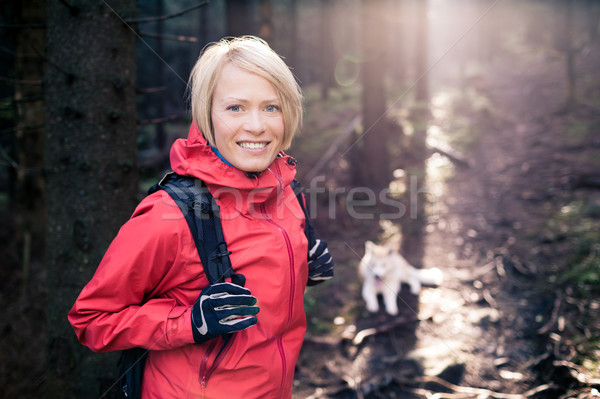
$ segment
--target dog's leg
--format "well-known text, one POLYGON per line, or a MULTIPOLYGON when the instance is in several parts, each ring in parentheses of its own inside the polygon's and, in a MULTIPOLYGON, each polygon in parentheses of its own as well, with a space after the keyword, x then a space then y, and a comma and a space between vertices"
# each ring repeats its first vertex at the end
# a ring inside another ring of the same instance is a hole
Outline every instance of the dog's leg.
POLYGON ((377 296, 377 292, 374 286, 376 283, 370 280, 365 280, 363 285, 362 294, 364 301, 365 299, 367 310, 370 312, 375 313, 379 311, 379 306, 377 296))
POLYGON ((420 293, 421 287, 421 283, 418 277, 412 277, 408 282, 411 292, 413 295, 417 295, 420 293))
POLYGON ((397 301, 398 290, 390 287, 386 286, 383 291, 383 296, 386 312, 390 315, 394 316, 398 314, 398 310, 397 301))

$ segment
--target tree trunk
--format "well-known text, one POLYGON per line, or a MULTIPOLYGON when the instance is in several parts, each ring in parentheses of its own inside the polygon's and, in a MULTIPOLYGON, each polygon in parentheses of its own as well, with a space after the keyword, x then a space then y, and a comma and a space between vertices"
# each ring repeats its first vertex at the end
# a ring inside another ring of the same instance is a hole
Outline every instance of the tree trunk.
MULTIPOLYGON (((156 70, 156 87, 165 87, 165 81, 164 77, 165 71, 165 67, 163 45, 164 24, 163 21, 156 21, 156 32, 157 36, 156 43, 156 54, 159 56, 154 59, 156 70)), ((161 122, 156 124, 156 130, 155 143, 157 148, 161 154, 169 152, 166 151, 167 141, 164 123, 161 122)), ((161 118, 166 117, 165 99, 166 95, 162 94, 156 99, 157 103, 157 116, 161 118)), ((156 15, 163 15, 164 11, 163 0, 156 0, 156 15)), ((168 158, 164 158, 159 165, 160 170, 168 168, 168 158)))
POLYGON ((589 36, 589 41, 594 42, 598 36, 598 32, 600 19, 600 5, 597 0, 586 0, 585 4, 586 10, 587 19, 586 23, 589 36))
POLYGON ((298 25, 297 0, 290 0, 289 11, 289 32, 288 41, 289 45, 286 58, 287 58, 287 63, 292 69, 296 77, 298 73, 297 71, 300 63, 299 62, 300 57, 297 55, 299 45, 298 34, 298 25))
POLYGON ((573 42, 573 0, 566 0, 564 14, 565 12, 565 35, 566 69, 567 90, 566 105, 568 110, 573 110, 576 105, 576 82, 575 59, 575 50, 573 42))
POLYGON ((47 122, 45 158, 48 221, 47 238, 47 337, 48 365, 46 378, 47 398, 97 398, 106 393, 117 378, 116 355, 94 354, 79 344, 67 320, 67 314, 83 286, 89 281, 111 240, 130 215, 137 201, 137 168, 135 88, 135 42, 133 32, 120 18, 132 18, 135 13, 135 0, 111 2, 118 16, 102 2, 88 0, 75 3, 58 0, 49 0, 47 4, 47 39, 46 56, 51 64, 47 65, 45 79, 46 118, 47 122))
POLYGON ((414 131, 410 150, 411 154, 412 164, 408 166, 406 171, 409 179, 408 198, 407 204, 409 218, 402 225, 403 240, 402 249, 408 261, 417 266, 422 265, 423 247, 423 230, 426 218, 424 206, 427 200, 425 191, 426 178, 425 163, 427 155, 426 140, 429 115, 429 109, 428 64, 428 33, 429 27, 427 22, 428 0, 418 0, 416 6, 416 13, 415 18, 417 29, 415 33, 415 69, 418 80, 415 85, 415 107, 411 116, 414 131))
MULTIPOLYGON (((42 81, 43 77, 43 59, 41 55, 45 46, 45 31, 41 29, 19 29, 16 35, 16 58, 15 67, 17 84, 15 86, 14 100, 16 105, 16 162, 19 166, 16 175, 15 201, 17 220, 17 238, 23 249, 23 256, 21 268, 22 280, 22 294, 27 295, 32 262, 38 265, 43 264, 45 241, 45 226, 44 183, 42 174, 44 146, 44 105, 42 81)), ((19 3, 16 19, 16 23, 24 25, 45 24, 45 6, 42 0, 28 0, 19 3)))
POLYGON ((403 84, 406 79, 406 67, 407 53, 405 37, 410 36, 406 34, 410 31, 406 28, 407 17, 406 19, 407 7, 406 0, 396 0, 389 5, 391 18, 387 23, 387 29, 389 33, 386 40, 386 45, 389 46, 390 50, 386 64, 389 69, 389 73, 394 79, 396 83, 403 84))
POLYGON ((333 41, 334 24, 335 18, 333 10, 334 6, 333 0, 321 0, 319 5, 321 9, 320 16, 320 34, 321 38, 320 43, 321 75, 320 77, 322 98, 327 100, 329 89, 335 86, 334 73, 336 58, 336 53, 333 41))
POLYGON ((260 27, 256 25, 260 22, 256 20, 254 2, 245 0, 226 0, 226 34, 229 36, 254 35, 258 35, 260 27))
POLYGON ((273 39, 274 35, 273 14, 270 0, 261 0, 260 9, 261 18, 260 23, 259 36, 270 44, 273 39))
POLYGON ((387 138, 386 109, 384 83, 385 50, 382 44, 385 33, 385 25, 383 21, 385 0, 374 0, 368 1, 362 0, 362 44, 363 56, 365 60, 362 71, 362 82, 363 142, 363 160, 362 165, 365 175, 362 184, 366 186, 371 186, 377 189, 387 186, 389 179, 389 162, 387 150, 387 138))
POLYGON ((554 38, 554 48, 564 55, 565 63, 565 102, 564 106, 566 111, 572 111, 576 102, 576 84, 575 61, 575 50, 573 46, 573 9, 572 0, 554 0, 554 7, 556 28, 553 30, 554 38))

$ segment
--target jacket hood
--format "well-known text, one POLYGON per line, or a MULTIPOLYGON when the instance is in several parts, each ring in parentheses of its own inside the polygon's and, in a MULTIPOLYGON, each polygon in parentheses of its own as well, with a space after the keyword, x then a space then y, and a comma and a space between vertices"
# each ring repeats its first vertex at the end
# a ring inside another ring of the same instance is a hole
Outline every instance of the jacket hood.
POLYGON ((263 173, 247 173, 223 162, 214 152, 194 122, 191 125, 187 139, 177 139, 172 146, 170 154, 171 169, 178 174, 195 177, 203 180, 212 192, 220 188, 233 188, 241 191, 252 192, 252 201, 261 202, 274 195, 283 192, 284 188, 290 184, 296 175, 296 160, 282 152, 263 173))

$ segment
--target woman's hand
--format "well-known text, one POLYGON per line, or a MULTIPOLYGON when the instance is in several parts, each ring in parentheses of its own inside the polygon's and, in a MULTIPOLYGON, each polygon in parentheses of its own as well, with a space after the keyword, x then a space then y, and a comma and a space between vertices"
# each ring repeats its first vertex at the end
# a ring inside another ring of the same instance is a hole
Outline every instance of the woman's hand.
POLYGON ((316 238, 316 242, 310 250, 308 256, 309 279, 307 285, 312 286, 332 278, 333 276, 334 263, 330 253, 329 253, 326 242, 316 238))
POLYGON ((241 286, 226 282, 210 285, 202 290, 197 300, 193 306, 191 316, 193 336, 196 343, 202 343, 219 335, 231 333, 249 328, 257 323, 256 315, 259 311, 256 298, 252 296, 249 290, 241 286))

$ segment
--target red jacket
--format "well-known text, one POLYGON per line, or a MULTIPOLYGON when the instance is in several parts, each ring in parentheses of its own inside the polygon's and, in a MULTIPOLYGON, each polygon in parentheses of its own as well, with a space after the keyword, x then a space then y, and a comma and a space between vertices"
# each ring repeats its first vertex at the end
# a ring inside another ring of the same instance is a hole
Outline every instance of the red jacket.
POLYGON ((192 236, 186 222, 174 201, 162 190, 145 198, 111 244, 91 281, 86 285, 69 313, 69 319, 81 343, 99 352, 141 347, 150 349, 143 378, 142 398, 228 398, 290 398, 295 364, 302 344, 306 327, 303 299, 307 278, 307 241, 303 233, 304 216, 289 185, 296 173, 294 160, 286 155, 278 157, 260 176, 249 175, 226 164, 217 157, 194 125, 191 129, 187 140, 177 140, 171 150, 171 166, 178 174, 196 176, 204 181, 220 206, 223 230, 234 269, 246 277, 246 286, 258 300, 259 310, 257 325, 235 334, 218 359, 214 362, 224 340, 217 338, 200 345, 194 343, 191 327, 190 309, 207 283, 192 236))

